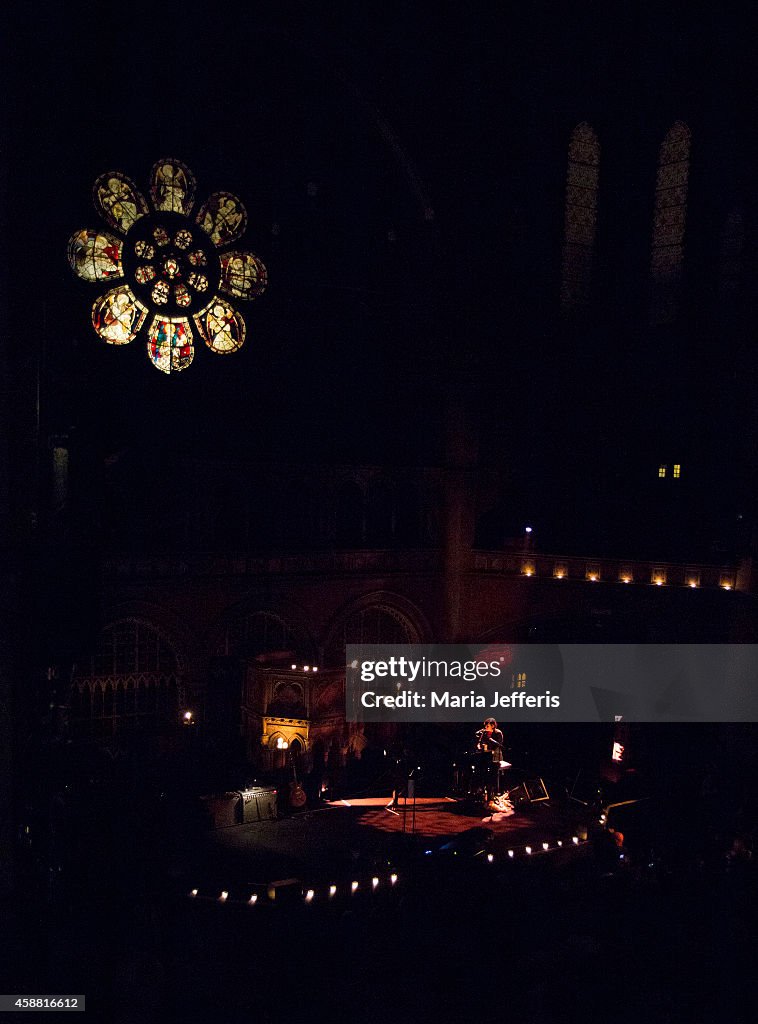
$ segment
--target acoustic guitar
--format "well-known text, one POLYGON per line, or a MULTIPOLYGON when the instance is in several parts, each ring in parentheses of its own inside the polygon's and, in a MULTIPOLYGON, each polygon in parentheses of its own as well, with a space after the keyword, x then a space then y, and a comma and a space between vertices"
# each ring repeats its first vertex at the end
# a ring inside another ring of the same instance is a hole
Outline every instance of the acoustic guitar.
POLYGON ((294 758, 292 762, 293 776, 293 780, 289 784, 289 801, 291 808, 300 809, 305 806, 307 799, 305 791, 299 782, 297 776, 294 758))

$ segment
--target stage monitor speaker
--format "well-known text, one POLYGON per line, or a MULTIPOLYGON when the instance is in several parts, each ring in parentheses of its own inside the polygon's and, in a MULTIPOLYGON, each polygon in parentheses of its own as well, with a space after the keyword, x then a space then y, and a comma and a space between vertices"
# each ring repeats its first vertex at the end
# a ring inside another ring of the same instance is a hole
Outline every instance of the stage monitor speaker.
POLYGON ((534 779, 526 780, 511 790, 509 795, 512 803, 517 806, 520 805, 549 801, 549 794, 542 778, 536 778, 534 779))

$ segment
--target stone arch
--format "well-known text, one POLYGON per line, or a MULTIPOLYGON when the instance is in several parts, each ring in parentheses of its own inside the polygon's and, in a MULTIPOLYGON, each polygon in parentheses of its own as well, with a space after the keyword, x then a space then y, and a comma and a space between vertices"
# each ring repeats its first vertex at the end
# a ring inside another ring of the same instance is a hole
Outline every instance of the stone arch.
POLYGON ((138 616, 122 616, 108 623, 100 632, 91 652, 76 665, 71 688, 71 724, 74 734, 80 738, 106 740, 111 737, 136 733, 149 734, 170 731, 178 727, 180 706, 184 697, 182 663, 172 639, 154 622, 138 616))
POLYGON ((328 630, 324 647, 324 660, 327 665, 344 664, 344 647, 346 643, 399 643, 414 644, 423 642, 430 634, 429 626, 420 610, 408 600, 398 595, 385 592, 374 592, 352 602, 337 614, 328 630))
POLYGON ((198 631, 190 620, 172 611, 164 604, 157 604, 147 601, 126 601, 111 605, 105 613, 103 630, 118 622, 132 620, 143 623, 157 632, 172 649, 176 658, 178 672, 184 676, 190 672, 199 650, 198 631))
POLYGON ((217 657, 232 657, 245 658, 276 651, 290 651, 311 661, 315 659, 316 645, 305 623, 305 616, 301 609, 290 603, 249 600, 232 608, 215 625, 211 631, 209 646, 211 654, 217 657))

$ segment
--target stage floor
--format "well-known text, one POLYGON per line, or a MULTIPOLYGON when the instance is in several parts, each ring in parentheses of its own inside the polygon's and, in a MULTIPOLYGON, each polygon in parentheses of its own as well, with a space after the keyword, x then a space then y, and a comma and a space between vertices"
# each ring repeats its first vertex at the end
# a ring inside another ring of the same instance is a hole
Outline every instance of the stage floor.
POLYGON ((487 850, 505 858, 511 849, 520 857, 528 845, 535 855, 572 848, 574 836, 586 837, 587 811, 580 805, 555 807, 547 803, 526 805, 507 818, 448 797, 417 799, 415 806, 401 804, 399 813, 393 814, 384 809, 391 797, 343 800, 275 820, 228 827, 209 833, 190 866, 200 885, 226 887, 243 884, 265 885, 278 878, 322 879, 344 877, 378 862, 401 863, 414 855, 436 849, 473 828, 487 828, 492 834, 487 850))

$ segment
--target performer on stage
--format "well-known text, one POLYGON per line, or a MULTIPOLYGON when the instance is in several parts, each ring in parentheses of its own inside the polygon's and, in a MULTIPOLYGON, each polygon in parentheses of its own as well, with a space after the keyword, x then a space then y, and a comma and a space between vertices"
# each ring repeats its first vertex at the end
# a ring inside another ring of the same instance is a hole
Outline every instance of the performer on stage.
POLYGON ((481 729, 476 732, 476 748, 481 754, 482 765, 480 765, 481 781, 484 792, 484 798, 486 802, 499 795, 500 765, 503 755, 504 738, 495 718, 486 718, 481 729))
POLYGON ((504 740, 503 732, 498 727, 497 721, 493 718, 484 719, 483 728, 477 731, 476 735, 477 745, 477 749, 491 755, 493 761, 498 762, 502 759, 502 755, 504 740))

